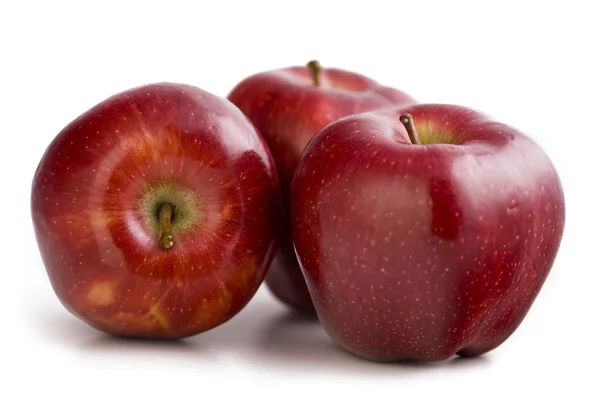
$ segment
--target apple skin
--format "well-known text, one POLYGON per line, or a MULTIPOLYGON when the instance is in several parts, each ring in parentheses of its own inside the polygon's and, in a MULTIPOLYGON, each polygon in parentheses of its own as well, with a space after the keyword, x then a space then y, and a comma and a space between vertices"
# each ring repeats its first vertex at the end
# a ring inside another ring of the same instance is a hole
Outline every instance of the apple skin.
POLYGON ((275 250, 282 219, 281 200, 274 163, 262 138, 243 114, 229 101, 192 86, 170 83, 158 83, 139 87, 115 95, 87 111, 63 129, 48 147, 34 175, 31 198, 32 219, 42 258, 55 293, 69 311, 94 327, 107 333, 120 336, 176 339, 200 333, 227 321, 247 304, 263 280, 275 250), (170 249, 160 248, 156 210, 165 201, 175 207, 172 224, 174 244, 170 249))
POLYGON ((299 163, 291 188, 291 224, 296 252, 320 321, 332 339, 347 350, 366 359, 383 362, 404 360, 441 361, 454 355, 477 356, 496 348, 512 334, 524 318, 546 279, 558 251, 564 229, 565 207, 562 187, 555 168, 540 147, 518 130, 493 120, 484 114, 459 106, 429 104, 410 107, 403 110, 351 116, 328 125, 311 140, 299 163), (411 144, 406 130, 398 118, 403 113, 411 114, 423 143, 446 142, 441 144, 411 144))
MULTIPOLYGON (((260 132, 267 143, 275 160, 284 203, 284 212, 287 216, 289 189, 297 163, 305 147, 315 133, 328 124, 345 116, 370 111, 411 105, 417 103, 412 97, 399 90, 381 85, 372 79, 353 72, 335 68, 320 68, 320 86, 315 86, 309 68, 305 66, 295 66, 255 74, 243 80, 230 93, 228 98, 247 115, 260 132)), ((290 230, 286 227, 280 244, 267 275, 266 284, 276 297, 293 308, 305 313, 314 313, 314 308, 295 255, 290 230)))

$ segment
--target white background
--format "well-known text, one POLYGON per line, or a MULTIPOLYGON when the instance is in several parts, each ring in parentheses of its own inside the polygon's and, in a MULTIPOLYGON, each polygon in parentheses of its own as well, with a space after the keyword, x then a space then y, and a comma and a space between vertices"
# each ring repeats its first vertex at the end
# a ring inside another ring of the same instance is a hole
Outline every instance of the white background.
POLYGON ((600 326, 598 257, 600 149, 599 26, 593 1, 544 2, 480 1, 343 2, 309 1, 189 2, 166 1, 162 3, 29 1, 0 2, 0 128, 1 150, 0 251, 0 412, 45 411, 53 407, 63 412, 220 412, 367 411, 540 411, 556 407, 558 411, 599 412, 600 326), (210 332, 179 343, 124 342, 96 332, 65 311, 52 292, 34 239, 29 211, 30 181, 43 151, 60 129, 83 111, 116 92, 151 81, 173 81, 190 83, 223 96, 242 78, 257 71, 302 64, 315 57, 324 65, 352 69, 404 90, 424 102, 456 103, 477 108, 528 133, 547 151, 561 175, 567 203, 567 221, 562 247, 550 276, 523 324, 505 344, 482 358, 427 365, 382 365, 359 360, 334 346, 318 325, 295 318, 262 289, 252 302, 230 322, 210 332))

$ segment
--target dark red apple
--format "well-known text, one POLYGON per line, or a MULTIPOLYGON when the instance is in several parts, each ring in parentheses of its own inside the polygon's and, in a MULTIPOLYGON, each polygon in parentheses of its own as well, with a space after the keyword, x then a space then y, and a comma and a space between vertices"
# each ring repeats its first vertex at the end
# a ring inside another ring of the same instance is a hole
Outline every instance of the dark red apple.
POLYGON ((333 340, 357 355, 376 361, 392 361, 406 359, 433 361, 446 359, 457 353, 463 356, 476 356, 496 348, 512 334, 526 315, 552 267, 563 233, 565 206, 562 188, 555 168, 539 146, 518 130, 464 107, 431 104, 414 106, 398 111, 351 116, 329 125, 313 138, 300 160, 291 189, 291 223, 295 248, 320 320, 333 340))
POLYGON ((160 338, 181 338, 205 331, 226 321, 242 309, 254 294, 262 281, 275 250, 282 215, 280 195, 274 164, 266 146, 247 118, 231 102, 191 86, 165 83, 144 86, 115 95, 84 113, 61 131, 44 154, 34 177, 31 200, 33 222, 42 257, 55 293, 69 311, 98 329, 114 335, 160 338))
MULTIPOLYGON (((234 88, 229 95, 229 99, 245 113, 259 130, 270 148, 276 164, 285 205, 287 205, 290 184, 298 161, 303 150, 314 134, 329 123, 348 115, 374 110, 411 105, 416 103, 414 99, 401 91, 383 86, 371 79, 356 73, 332 68, 321 68, 317 61, 310 61, 306 67, 290 67, 256 74, 245 79, 234 88)), ((296 259, 288 226, 286 226, 282 242, 269 269, 266 282, 274 295, 292 307, 305 312, 314 312, 314 308, 296 259)))

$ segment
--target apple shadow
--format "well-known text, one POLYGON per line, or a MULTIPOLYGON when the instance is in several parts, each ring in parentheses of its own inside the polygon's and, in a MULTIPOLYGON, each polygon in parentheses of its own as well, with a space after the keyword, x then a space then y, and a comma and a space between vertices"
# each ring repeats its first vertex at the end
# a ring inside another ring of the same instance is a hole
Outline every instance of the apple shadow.
POLYGON ((349 373, 397 376, 402 373, 418 374, 430 371, 472 369, 486 366, 492 362, 487 357, 465 358, 456 356, 446 361, 433 363, 406 361, 391 363, 376 363, 354 355, 334 343, 329 337, 316 318, 297 313, 273 301, 252 301, 242 312, 227 323, 191 339, 200 343, 202 348, 220 349, 238 357, 241 362, 257 367, 296 373, 306 373, 324 372, 345 374, 349 373), (254 325, 252 330, 247 326, 254 325))
POLYGON ((364 374, 380 376, 417 375, 448 370, 478 369, 492 363, 486 356, 473 358, 454 357, 446 361, 434 363, 415 362, 379 363, 369 361, 356 356, 333 343, 316 318, 299 314, 268 298, 264 296, 253 299, 241 312, 226 323, 211 330, 190 338, 175 341, 138 339, 111 336, 98 331, 64 311, 45 311, 39 307, 30 317, 31 325, 43 340, 53 345, 71 347, 79 351, 102 355, 169 357, 184 359, 186 363, 199 364, 214 361, 224 356, 235 358, 240 363, 256 368, 274 370, 281 374, 326 372, 336 374, 364 374))
POLYGON ((275 362, 279 365, 286 365, 291 368, 295 366, 313 371, 318 370, 337 370, 341 372, 351 371, 362 374, 395 375, 402 373, 418 374, 431 370, 466 368, 484 365, 489 361, 485 358, 476 358, 468 359, 456 356, 446 361, 437 363, 430 363, 411 361, 403 361, 392 363, 379 363, 367 360, 353 354, 334 343, 328 336, 319 323, 314 320, 310 320, 293 313, 288 313, 279 317, 264 331, 263 344, 265 351, 269 356, 267 361, 275 362))
POLYGON ((30 323, 43 340, 53 345, 64 347, 70 347, 78 351, 91 352, 98 355, 107 354, 132 355, 140 356, 149 355, 155 355, 159 353, 189 357, 196 357, 199 350, 198 343, 181 340, 153 340, 112 336, 97 330, 64 311, 40 311, 30 318, 30 323))

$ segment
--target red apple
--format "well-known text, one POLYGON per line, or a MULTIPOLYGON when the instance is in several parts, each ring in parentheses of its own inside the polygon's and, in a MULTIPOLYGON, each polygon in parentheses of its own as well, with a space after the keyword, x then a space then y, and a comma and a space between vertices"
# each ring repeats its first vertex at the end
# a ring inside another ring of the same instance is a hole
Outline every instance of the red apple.
POLYGON ((203 332, 226 321, 242 309, 260 286, 274 252, 282 215, 280 196, 274 164, 266 146, 247 118, 230 102, 194 87, 180 84, 155 84, 137 88, 115 95, 84 113, 61 131, 44 154, 34 177, 31 201, 33 222, 42 257, 55 293, 68 310, 94 327, 114 335, 160 338, 179 338, 203 332))
MULTIPOLYGON (((348 115, 374 110, 411 105, 416 103, 414 99, 401 91, 381 85, 371 79, 356 73, 332 68, 321 68, 317 61, 310 61, 306 67, 290 67, 256 74, 245 79, 230 92, 229 99, 245 113, 259 130, 270 148, 276 164, 285 206, 288 201, 289 188, 298 161, 304 148, 316 132, 331 122, 348 115)), ((275 296, 292 307, 305 312, 314 312, 314 308, 296 259, 288 226, 267 275, 266 283, 275 296)))
POLYGON ((526 315, 551 269, 563 234, 565 208, 562 188, 555 168, 540 147, 518 130, 464 107, 431 104, 414 106, 398 111, 351 116, 329 125, 312 139, 299 163, 291 188, 291 223, 295 248, 320 320, 333 340, 357 355, 376 361, 416 360, 433 361, 446 359, 457 353, 463 356, 476 356, 494 349, 512 334, 526 315))

